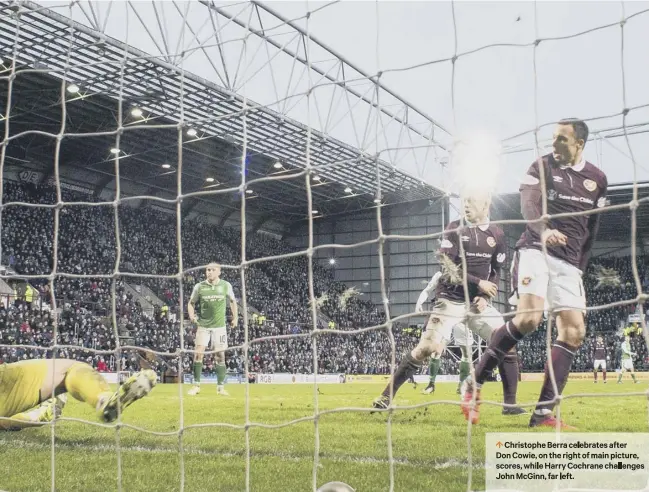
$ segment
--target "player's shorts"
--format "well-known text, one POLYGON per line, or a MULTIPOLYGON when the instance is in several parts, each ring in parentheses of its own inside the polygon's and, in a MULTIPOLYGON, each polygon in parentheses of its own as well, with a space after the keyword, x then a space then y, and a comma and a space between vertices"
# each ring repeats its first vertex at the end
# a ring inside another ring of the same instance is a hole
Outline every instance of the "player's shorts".
POLYGON ((195 345, 198 346, 208 347, 209 350, 213 350, 218 352, 225 351, 228 347, 226 328, 204 328, 200 327, 197 329, 195 345))
POLYGON ((40 391, 46 378, 48 370, 48 361, 44 359, 40 360, 27 360, 9 364, 0 364, 0 417, 10 417, 17 414, 31 409, 41 403, 40 396, 40 391))
POLYGON ((621 369, 624 370, 631 372, 634 372, 633 361, 630 359, 623 359, 625 360, 621 360, 621 369))
POLYGON ((546 300, 546 306, 553 311, 578 310, 583 311, 587 308, 581 270, 566 262, 548 255, 547 260, 541 251, 533 249, 522 249, 517 252, 512 268, 512 276, 518 295, 525 294, 533 294, 546 300))
POLYGON ((464 322, 455 324, 452 330, 452 338, 455 345, 460 346, 472 346, 474 342, 474 338, 473 333, 469 330, 464 322))
MULTIPOLYGON (((435 343, 443 342, 447 344, 450 340, 456 325, 466 323, 470 331, 487 341, 491 339, 491 333, 504 324, 504 320, 498 311, 491 304, 479 315, 469 316, 465 303, 455 302, 444 299, 440 299, 435 302, 425 330, 422 335, 422 339, 427 339, 435 343)), ((459 345, 467 345, 466 331, 459 328, 454 331, 459 336, 454 341, 459 345)))
POLYGON ((595 370, 600 369, 604 370, 605 372, 607 368, 606 364, 606 360, 600 359, 596 359, 598 360, 594 360, 594 364, 593 366, 595 370))

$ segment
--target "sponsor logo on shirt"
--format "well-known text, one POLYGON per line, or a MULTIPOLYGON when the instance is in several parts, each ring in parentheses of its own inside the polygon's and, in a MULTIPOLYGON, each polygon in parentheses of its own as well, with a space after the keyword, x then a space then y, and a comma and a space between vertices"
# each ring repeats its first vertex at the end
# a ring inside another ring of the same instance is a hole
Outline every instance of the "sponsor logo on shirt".
POLYGON ((562 183, 563 179, 563 177, 554 175, 553 177, 553 181, 558 183, 562 183))
POLYGON ((489 253, 485 253, 479 252, 475 253, 471 252, 465 252, 466 256, 469 257, 474 257, 491 258, 493 254, 489 253))
POLYGON ((597 184, 593 180, 587 179, 585 180, 584 180, 583 184, 586 189, 591 192, 595 191, 597 188, 597 184))
POLYGON ((491 247, 493 248, 496 244, 496 240, 492 237, 488 237, 487 240, 487 244, 491 247))
POLYGON ((593 205, 594 201, 593 200, 586 197, 572 196, 568 195, 558 194, 558 197, 563 200, 575 201, 583 203, 586 203, 590 205, 593 205))

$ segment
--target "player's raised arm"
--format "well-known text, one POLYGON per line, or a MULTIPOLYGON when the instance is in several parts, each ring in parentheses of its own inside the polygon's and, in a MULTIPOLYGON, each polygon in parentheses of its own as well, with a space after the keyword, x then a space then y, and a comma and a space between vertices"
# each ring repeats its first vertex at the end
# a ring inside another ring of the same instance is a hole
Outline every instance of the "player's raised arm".
POLYGON ((430 296, 435 290, 439 282, 440 277, 442 276, 441 272, 437 272, 431 279, 427 285, 420 294, 416 304, 415 311, 417 313, 423 312, 423 304, 427 301, 430 296))

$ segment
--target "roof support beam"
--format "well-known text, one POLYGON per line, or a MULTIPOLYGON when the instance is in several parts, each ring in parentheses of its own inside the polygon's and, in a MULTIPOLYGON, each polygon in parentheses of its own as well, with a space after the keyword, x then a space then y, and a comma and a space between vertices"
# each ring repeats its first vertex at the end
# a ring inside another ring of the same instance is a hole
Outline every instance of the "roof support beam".
POLYGON ((260 229, 262 225, 272 219, 272 215, 268 214, 264 214, 254 222, 250 230, 250 232, 255 233, 260 229))
POLYGON ((183 200, 182 205, 182 209, 181 216, 182 220, 186 219, 187 217, 190 213, 196 206, 199 202, 198 200, 191 198, 193 197, 188 197, 183 200))
POLYGON ((101 193, 106 187, 106 186, 114 180, 114 177, 110 175, 105 175, 96 183, 93 194, 95 197, 99 197, 101 193))
POLYGON ((218 227, 223 227, 227 221, 230 217, 237 209, 228 209, 222 216, 219 222, 218 227))

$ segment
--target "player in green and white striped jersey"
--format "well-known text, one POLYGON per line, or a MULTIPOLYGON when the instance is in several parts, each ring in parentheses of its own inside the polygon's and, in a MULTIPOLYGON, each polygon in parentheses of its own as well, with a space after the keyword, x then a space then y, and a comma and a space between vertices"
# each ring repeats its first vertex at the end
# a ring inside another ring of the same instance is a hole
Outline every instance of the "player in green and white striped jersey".
POLYGON ((238 320, 238 312, 236 299, 231 284, 220 278, 221 266, 215 263, 209 263, 206 268, 206 280, 198 283, 194 286, 188 306, 188 313, 191 321, 198 325, 195 342, 195 349, 193 370, 194 374, 194 385, 188 394, 195 395, 199 393, 204 351, 207 346, 216 351, 215 356, 217 379, 217 394, 228 395, 224 388, 224 383, 226 375, 225 352, 228 346, 226 328, 226 307, 228 299, 232 314, 231 327, 236 327, 238 320), (195 310, 194 304, 198 304, 198 311, 195 310))
POLYGON ((621 364, 620 371, 618 377, 617 383, 620 384, 624 373, 626 371, 630 372, 634 383, 638 382, 635 375, 632 356, 637 354, 631 351, 630 336, 626 335, 624 341, 621 346, 621 364))

